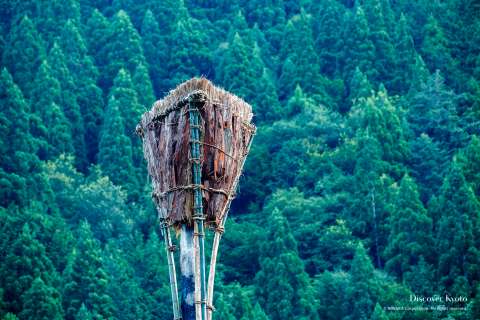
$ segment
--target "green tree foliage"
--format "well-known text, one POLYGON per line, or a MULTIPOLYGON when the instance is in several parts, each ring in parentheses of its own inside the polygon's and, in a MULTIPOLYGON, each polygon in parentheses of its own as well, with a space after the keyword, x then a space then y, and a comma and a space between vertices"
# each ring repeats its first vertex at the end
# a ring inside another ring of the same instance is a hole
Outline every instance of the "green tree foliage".
POLYGON ((169 58, 167 64, 168 71, 171 78, 168 82, 168 88, 173 88, 180 83, 194 76, 199 76, 203 74, 211 74, 212 72, 210 65, 212 58, 207 46, 207 41, 206 32, 199 32, 204 29, 199 20, 192 17, 183 3, 183 1, 179 1, 177 16, 170 38, 169 58))
POLYGON ((281 208, 285 216, 289 218, 289 223, 295 227, 292 232, 298 244, 298 249, 300 257, 305 261, 306 271, 313 275, 326 270, 341 269, 348 269, 356 247, 356 242, 350 231, 343 220, 331 221, 331 217, 327 214, 322 214, 322 210, 329 210, 328 206, 318 197, 314 197, 306 198, 304 194, 297 189, 293 188, 288 190, 278 190, 273 194, 271 199, 265 204, 264 211, 266 215, 277 207, 281 208), (297 216, 295 212, 302 212, 302 216, 297 216))
POLYGON ((317 319, 317 314, 315 309, 313 293, 309 278, 303 269, 303 264, 298 255, 296 246, 296 242, 292 235, 287 221, 280 211, 277 209, 272 212, 270 219, 270 223, 267 237, 272 240, 264 244, 260 261, 261 268, 256 277, 256 289, 259 299, 260 304, 264 306, 266 313, 273 319, 297 318, 313 319, 317 319))
POLYGON ((375 311, 374 305, 390 305, 411 292, 392 282, 392 281, 381 273, 374 271, 372 264, 362 245, 358 244, 355 250, 355 257, 351 264, 350 272, 340 271, 329 271, 319 274, 315 282, 319 308, 319 316, 323 319, 331 320, 336 319, 370 319, 378 315, 379 310, 375 311), (331 299, 324 299, 328 297, 331 299))
POLYGON ((478 293, 480 289, 478 285, 477 286, 475 299, 472 300, 469 304, 468 310, 468 314, 471 318, 478 317, 480 314, 480 297, 478 294, 478 293))
POLYGON ((225 301, 224 297, 225 295, 223 294, 219 294, 216 300, 216 307, 217 311, 214 316, 221 318, 222 319, 230 320, 234 320, 235 318, 233 314, 233 311, 229 304, 225 301))
POLYGON ((460 121, 463 128, 469 133, 478 135, 479 133, 478 128, 474 125, 473 125, 480 116, 480 84, 472 77, 466 82, 466 91, 462 103, 460 104, 459 113, 461 117, 460 121))
MULTIPOLYGON (((139 94, 133 84, 131 76, 128 70, 122 68, 119 70, 109 94, 109 99, 115 100, 120 108, 119 112, 119 116, 123 119, 125 128, 124 134, 128 137, 132 137, 135 141, 139 141, 134 135, 136 125, 140 117, 145 110, 145 106, 142 106, 138 101, 139 94)), ((136 82, 138 89, 143 91, 148 83, 140 84, 136 82)), ((108 118, 112 114, 106 114, 105 117, 108 118)), ((144 97, 145 92, 142 92, 142 100, 144 97)), ((144 72, 143 76, 147 76, 144 72)), ((147 80, 148 78, 143 81, 147 80)))
POLYGON ((27 15, 18 20, 12 27, 9 33, 3 54, 3 63, 8 69, 12 75, 14 80, 19 86, 26 96, 30 97, 31 90, 36 87, 33 82, 37 70, 45 57, 45 51, 44 44, 37 31, 33 22, 27 15))
POLYGON ((458 157, 458 161, 463 171, 466 181, 470 183, 473 190, 478 199, 480 196, 480 140, 477 136, 473 136, 469 144, 458 157))
POLYGON ((434 294, 436 286, 434 279, 435 279, 434 265, 426 262, 422 255, 418 260, 418 264, 411 267, 411 272, 405 273, 403 277, 404 277, 405 281, 414 293, 421 294, 428 296, 434 294))
POLYGON ((373 43, 371 40, 370 29, 363 8, 359 5, 353 13, 347 13, 347 17, 343 18, 347 21, 345 30, 344 31, 344 37, 343 72, 344 77, 348 80, 352 77, 354 72, 357 67, 365 72, 368 78, 375 79, 377 76, 378 72, 374 67, 375 48, 373 43))
POLYGON ((297 85, 292 95, 289 99, 287 103, 286 109, 284 112, 285 116, 289 117, 300 114, 301 112, 305 111, 306 107, 307 104, 311 104, 313 103, 304 93, 300 85, 297 85))
POLYGON ((417 54, 415 58, 415 64, 413 74, 413 78, 410 84, 409 95, 411 96, 419 92, 425 84, 430 75, 430 74, 426 65, 422 57, 418 54, 417 54))
POLYGON ((391 88, 400 92, 406 92, 409 88, 409 82, 412 78, 415 71, 415 65, 416 53, 413 40, 409 28, 408 22, 404 14, 402 12, 398 23, 396 26, 394 38, 396 58, 394 62, 396 65, 395 71, 392 82, 391 88))
POLYGON ((141 23, 145 7, 141 5, 135 5, 135 2, 131 0, 113 0, 107 10, 104 10, 108 13, 113 12, 118 12, 123 9, 131 18, 131 20, 134 26, 138 27, 141 23))
POLYGON ((348 213, 350 225, 354 234, 363 238, 368 237, 368 244, 375 258, 376 267, 382 266, 381 258, 382 244, 381 238, 386 237, 385 231, 381 228, 386 218, 385 204, 386 192, 385 184, 389 185, 388 176, 383 175, 384 163, 381 159, 381 150, 377 140, 367 135, 358 137, 357 161, 355 165, 353 182, 356 190, 352 190, 352 199, 351 207, 348 213))
POLYGON ((253 306, 251 295, 250 288, 247 287, 243 288, 237 283, 226 286, 221 287, 222 292, 217 300, 222 307, 222 313, 226 318, 247 320, 248 319, 269 319, 258 303, 253 306))
POLYGON ((444 173, 448 166, 449 160, 448 154, 440 148, 440 144, 438 142, 434 141, 427 134, 423 133, 420 136, 410 142, 411 157, 410 162, 410 166, 412 171, 412 175, 416 180, 419 185, 419 189, 422 201, 426 204, 433 194, 436 194, 441 186, 444 177, 444 173))
MULTIPOLYGON (((102 151, 102 146, 106 146, 103 141, 105 130, 113 130, 110 135, 120 131, 123 126, 124 130, 123 136, 131 141, 129 144, 125 145, 122 157, 127 157, 132 159, 134 168, 137 169, 143 164, 143 155, 141 149, 141 140, 135 135, 135 130, 138 120, 149 105, 143 105, 139 103, 139 95, 143 99, 152 99, 152 95, 148 98, 148 90, 152 94, 151 89, 151 84, 147 74, 140 65, 133 83, 129 72, 124 69, 120 69, 114 81, 114 84, 109 93, 109 101, 118 106, 118 115, 113 118, 120 117, 123 123, 120 127, 110 127, 121 125, 116 123, 110 123, 108 117, 113 116, 108 107, 105 116, 100 143, 100 149, 99 160, 101 159, 102 151)), ((133 181, 144 178, 143 172, 131 171, 127 168, 126 172, 134 175, 129 178, 125 177, 111 179, 116 183, 120 183, 122 180, 127 183, 134 183, 133 181)), ((122 162, 117 162, 119 167, 123 165, 122 162)), ((123 139, 121 135, 120 137, 111 137, 117 139, 123 139)))
POLYGON ((347 97, 348 102, 352 102, 354 104, 358 99, 362 98, 366 98, 370 96, 373 89, 369 81, 364 73, 357 67, 354 73, 350 82, 348 98, 347 97))
POLYGON ((138 182, 136 178, 133 164, 131 140, 125 134, 125 121, 120 111, 120 103, 115 96, 111 96, 106 110, 105 117, 100 139, 98 162, 103 172, 109 176, 114 183, 125 186, 129 190, 138 189, 138 182))
POLYGON ((51 67, 51 74, 60 84, 60 104, 63 109, 64 113, 70 124, 75 157, 77 167, 82 170, 86 170, 87 164, 87 158, 85 146, 85 133, 83 120, 77 100, 75 92, 76 88, 74 81, 66 64, 66 60, 64 55, 57 43, 54 44, 48 55, 47 61, 51 67))
MULTIPOLYGON (((111 24, 109 20, 97 9, 95 9, 90 17, 89 17, 85 27, 86 40, 88 47, 89 52, 95 60, 96 64, 103 73, 105 68, 108 63, 107 50, 107 46, 110 40, 111 24)), ((103 91, 107 89, 102 86, 103 91)))
POLYGON ((370 320, 388 320, 389 318, 381 306, 377 303, 375 306, 374 311, 371 317, 370 316, 370 320))
POLYGON ((86 220, 90 225, 95 238, 103 243, 112 238, 118 238, 130 232, 131 228, 128 224, 126 215, 127 211, 126 200, 127 202, 127 194, 121 187, 115 186, 107 176, 103 176, 101 171, 98 167, 93 167, 89 176, 85 180, 81 173, 74 168, 72 156, 65 156, 63 155, 54 161, 48 162, 45 170, 47 175, 57 203, 62 206, 62 215, 70 224, 75 224, 86 220))
MULTIPOLYGON (((90 163, 95 161, 98 148, 99 133, 102 121, 104 103, 101 90, 97 85, 98 71, 91 58, 88 53, 86 44, 80 32, 75 23, 69 20, 63 28, 59 41, 61 47, 64 54, 66 66, 68 67, 73 83, 74 94, 83 119, 84 135, 87 161, 90 163)), ((79 123, 77 111, 74 107, 71 111, 72 115, 79 123)), ((75 140, 81 140, 80 135, 75 140)), ((82 123, 77 124, 80 129, 82 123)), ((77 148, 79 150, 80 144, 77 148)))
POLYGON ((3 290, 4 289, 0 290, 0 316, 3 316, 5 313, 5 304, 3 300, 3 290))
POLYGON ((65 1, 59 0, 53 0, 44 5, 39 11, 39 17, 36 19, 39 30, 46 41, 50 44, 52 44, 55 38, 59 36, 63 27, 68 20, 76 24, 80 22, 80 6, 78 0, 69 0, 65 1))
POLYGON ((278 52, 282 38, 282 30, 286 20, 286 14, 283 0, 256 0, 258 1, 253 1, 246 4, 246 12, 247 21, 257 23, 260 29, 263 32, 273 51, 278 52))
POLYGON ((370 259, 362 245, 357 247, 350 272, 352 284, 346 290, 346 295, 350 306, 349 315, 343 319, 370 319, 370 315, 373 310, 375 304, 374 297, 374 293, 370 284, 374 276, 374 268, 370 260, 370 259))
POLYGON ((15 314, 11 313, 7 313, 2 319, 3 320, 18 320, 18 319, 15 314))
POLYGON ((264 67, 263 62, 261 59, 258 46, 255 46, 255 50, 250 53, 248 48, 244 41, 238 33, 235 33, 232 37, 224 54, 220 66, 221 69, 216 72, 220 82, 226 89, 247 100, 252 101, 256 94, 257 88, 257 84, 262 75, 264 67))
POLYGON ((50 286, 46 285, 44 281, 39 277, 36 277, 31 286, 22 296, 23 307, 20 316, 25 319, 46 319, 59 320, 64 319, 60 296, 59 292, 50 286))
POLYGON ((252 31, 249 27, 244 15, 243 11, 240 10, 232 15, 233 20, 228 31, 227 35, 227 39, 233 39, 236 33, 242 38, 247 46, 251 46, 253 45, 252 41, 256 41, 252 37, 252 31))
POLYGON ((57 209, 50 196, 44 198, 32 201, 29 207, 18 209, 13 207, 9 210, 0 210, 1 227, 4 235, 4 239, 1 243, 2 252, 6 255, 10 251, 22 230, 26 223, 35 237, 45 250, 46 255, 56 269, 60 271, 64 269, 66 264, 66 256, 71 249, 72 239, 71 234, 61 216, 55 212, 57 209), (41 203, 40 200, 43 202, 49 202, 49 207, 41 203))
POLYGON ((322 258, 316 269, 319 270, 347 269, 351 262, 352 257, 354 256, 356 243, 357 242, 343 220, 338 220, 335 224, 325 228, 318 241, 318 249, 314 249, 321 254, 322 258))
POLYGON ((171 302, 171 293, 168 281, 167 263, 165 253, 165 247, 155 231, 148 233, 148 240, 137 250, 138 254, 135 263, 136 274, 141 276, 140 284, 148 295, 148 307, 153 319, 172 318, 171 302))
POLYGON ((40 120, 34 124, 33 130, 36 132, 36 135, 42 138, 43 142, 39 151, 39 155, 41 159, 51 159, 62 153, 74 152, 74 148, 72 138, 72 129, 62 107, 61 87, 59 82, 53 74, 50 66, 47 61, 44 61, 39 69, 35 79, 35 86, 32 92, 33 106, 33 110, 40 120))
POLYGON ((406 273, 412 272, 413 268, 419 263, 419 259, 422 258, 432 261, 432 256, 429 249, 433 246, 432 229, 432 222, 421 202, 419 196, 415 182, 406 174, 402 179, 396 195, 396 199, 393 210, 390 223, 390 232, 388 245, 385 251, 386 262, 385 269, 400 278, 406 273))
POLYGON ((76 215, 75 201, 75 197, 74 195, 76 191, 83 182, 84 178, 77 170, 74 166, 74 160, 72 155, 67 155, 63 154, 56 159, 48 162, 44 165, 44 172, 48 179, 49 183, 54 195, 54 199, 57 204, 62 207, 61 213, 64 218, 68 220, 76 215))
POLYGON ((320 2, 317 13, 313 17, 313 33, 315 36, 315 47, 319 57, 321 72, 330 76, 334 75, 339 72, 340 65, 339 47, 341 39, 341 26, 343 17, 342 16, 342 8, 338 2, 330 0, 320 2))
POLYGON ((480 271, 477 263, 480 258, 480 251, 476 244, 476 239, 478 239, 478 214, 480 206, 471 188, 465 180, 465 178, 457 162, 453 163, 441 189, 437 206, 431 209, 438 212, 432 212, 432 215, 439 217, 436 228, 437 235, 436 240, 436 250, 439 254, 438 261, 439 284, 441 288, 453 292, 459 292, 465 295, 469 295, 472 291, 472 286, 480 277, 480 271))
POLYGON ((261 307, 259 303, 256 303, 253 310, 251 314, 251 318, 254 319, 264 320, 268 320, 269 318, 261 307))
POLYGON ((400 176, 404 170, 402 163, 406 155, 407 147, 398 115, 386 92, 381 91, 376 95, 359 101, 351 110, 351 116, 352 126, 359 125, 354 141, 355 149, 353 157, 356 161, 353 167, 353 182, 354 188, 350 190, 351 196, 347 201, 351 204, 345 213, 349 218, 350 225, 354 234, 363 238, 368 237, 369 242, 367 244, 375 258, 376 267, 382 266, 381 256, 387 236, 388 230, 387 216, 388 212, 387 205, 389 201, 389 187, 392 183, 391 177, 400 176))
POLYGON ((377 72, 377 77, 372 78, 379 82, 390 83, 395 64, 395 58, 393 41, 389 29, 394 23, 391 16, 390 1, 372 0, 365 0, 363 6, 370 31, 370 38, 375 48, 375 57, 373 65, 377 72))
POLYGON ((35 77, 35 85, 32 94, 32 100, 33 111, 41 114, 45 109, 47 109, 46 105, 53 103, 62 104, 61 93, 61 88, 59 80, 53 75, 52 69, 48 61, 44 60, 41 65, 35 77))
MULTIPOLYGON (((37 288, 33 287, 33 292, 29 293, 29 289, 34 285, 35 278, 40 277, 47 286, 54 284, 57 279, 57 275, 51 261, 46 254, 45 248, 36 238, 28 224, 25 224, 17 239, 11 245, 11 246, 5 254, 5 262, 2 266, 1 271, 2 286, 4 289, 4 295, 8 310, 17 313, 24 310, 22 299, 28 299, 25 297, 32 297, 36 294, 37 288)), ((52 304, 53 311, 57 310, 53 299, 52 304)))
POLYGON ((315 283, 316 295, 319 301, 318 308, 318 314, 321 319, 342 319, 347 315, 344 309, 344 304, 339 303, 341 300, 346 301, 346 290, 349 286, 349 275, 345 272, 327 272, 322 273, 316 278, 315 283), (326 296, 331 297, 330 301, 321 298, 326 296))
POLYGON ((108 41, 105 45, 106 61, 105 69, 101 69, 102 73, 101 74, 100 82, 104 90, 108 90, 112 84, 119 71, 123 68, 133 74, 137 65, 146 63, 141 42, 140 35, 132 24, 130 18, 126 12, 121 10, 114 16, 108 31, 108 41))
POLYGON ((2 155, 0 162, 0 179, 1 205, 6 207, 10 204, 25 205, 34 197, 34 190, 41 190, 39 184, 40 180, 36 178, 39 173, 39 160, 36 154, 37 144, 30 131, 30 109, 17 85, 14 82, 9 72, 5 69, 3 69, 0 76, 0 104, 2 107, 0 113, 0 123, 1 141, 0 148, 2 155))
POLYGON ((133 266, 129 264, 120 248, 117 248, 115 244, 109 244, 107 251, 107 258, 105 262, 105 268, 107 273, 112 277, 108 284, 108 293, 116 307, 114 317, 118 318, 135 320, 136 319, 141 319, 150 320, 151 316, 148 311, 149 309, 148 301, 144 292, 140 287, 139 283, 136 281, 133 266))
POLYGON ((447 72, 451 70, 454 65, 449 48, 449 44, 441 26, 438 23, 434 16, 430 15, 424 29, 424 37, 421 49, 424 58, 431 71, 441 70, 447 72))
MULTIPOLYGON (((162 34, 160 30, 159 24, 151 10, 147 10, 143 19, 141 30, 142 45, 145 57, 149 67, 149 73, 152 80, 154 90, 160 97, 166 89, 163 83, 163 79, 167 76, 167 71, 163 67, 168 58, 168 50, 166 40, 166 34, 162 34)), ((171 17, 167 18, 171 20, 171 17)))
POLYGON ((422 133, 426 133, 436 141, 440 142, 448 150, 462 145, 464 139, 463 136, 464 133, 460 131, 458 115, 456 112, 456 107, 458 103, 458 96, 445 85, 443 78, 438 71, 430 77, 419 92, 412 97, 409 112, 409 119, 413 130, 417 136, 422 133))
POLYGON ((227 231, 222 242, 222 275, 225 282, 236 281, 243 283, 248 283, 252 281, 247 275, 255 273, 259 269, 258 253, 260 249, 260 242, 265 241, 264 230, 252 223, 240 223, 230 220, 226 226, 227 231))
POLYGON ((152 85, 149 74, 147 68, 143 64, 139 64, 136 68, 132 78, 138 98, 139 103, 143 108, 143 110, 150 107, 155 101, 155 98, 152 85))
POLYGON ((62 109, 54 101, 50 104, 45 105, 46 109, 42 115, 43 125, 46 126, 42 129, 46 132, 46 141, 48 144, 46 155, 41 154, 43 159, 51 159, 63 153, 73 153, 74 149, 72 141, 72 136, 71 129, 68 125, 68 121, 64 114, 62 109))
POLYGON ((253 105, 256 123, 269 122, 275 120, 277 120, 281 118, 282 111, 277 92, 271 73, 267 68, 264 68, 260 79, 259 80, 256 89, 257 93, 253 96, 255 97, 252 101, 252 105, 253 105))
POLYGON ((74 199, 77 202, 74 204, 75 216, 72 217, 73 221, 85 220, 89 222, 93 233, 96 238, 102 242, 106 242, 108 239, 119 238, 123 235, 127 234, 131 228, 128 223, 126 203, 127 199, 127 195, 120 187, 113 185, 109 178, 101 175, 100 171, 94 171, 85 182, 76 189, 77 195, 74 199))
POLYGON ((85 305, 85 304, 82 303, 81 307, 80 307, 79 311, 75 317, 75 320, 93 320, 91 313, 88 310, 85 305))
POLYGON ((104 263, 98 243, 93 237, 90 227, 87 222, 81 223, 77 232, 77 245, 65 274, 64 295, 64 307, 66 319, 74 319, 77 314, 81 309, 83 304, 89 310, 94 319, 111 319, 113 315, 113 307, 112 298, 108 295, 107 288, 108 278, 104 268, 104 263))
POLYGON ((0 14, 2 22, 1 24, 2 30, 3 32, 3 28, 5 28, 8 23, 12 18, 17 11, 18 5, 18 3, 12 2, 5 2, 1 9, 0 14))
POLYGON ((252 105, 257 131, 226 226, 219 257, 215 297, 216 319, 303 319, 341 320, 406 318, 463 320, 479 318, 479 197, 480 41, 479 4, 470 0, 419 1, 359 0, 294 1, 290 0, 213 1, 197 0, 66 0, 36 1, 0 0, 0 234, 0 319, 172 319, 171 298, 164 244, 155 229, 157 213, 152 203, 140 140, 135 134, 136 123, 152 102, 191 76, 205 76, 252 105), (468 297, 465 310, 446 313, 396 313, 381 308, 398 305, 412 294, 430 296, 444 292, 468 297))
MULTIPOLYGON (((241 196, 252 197, 256 204, 262 204, 266 194, 277 188, 287 188, 294 185, 303 183, 314 184, 315 176, 310 174, 307 170, 319 170, 316 165, 308 166, 308 169, 303 165, 310 162, 309 156, 316 151, 323 150, 326 145, 335 145, 338 141, 340 133, 336 114, 329 113, 325 107, 319 106, 310 98, 305 96, 299 87, 295 96, 290 99, 287 112, 292 111, 294 115, 291 121, 284 120, 278 121, 260 130, 253 146, 253 151, 246 164, 246 172, 252 174, 246 176, 245 183, 241 196)), ((306 191, 312 194, 312 190, 307 188, 306 191)))
MULTIPOLYGON (((389 162, 391 164, 403 162, 408 153, 408 148, 402 124, 402 114, 389 96, 386 91, 381 90, 376 94, 371 96, 366 99, 361 99, 352 107, 351 114, 352 127, 358 125, 360 130, 370 137, 375 138, 381 146, 382 159, 389 162)), ((391 168, 395 171, 401 171, 401 167, 391 168)))
POLYGON ((160 2, 153 2, 149 3, 149 7, 150 7, 159 25, 160 30, 165 32, 165 35, 171 35, 175 28, 175 24, 176 24, 180 16, 185 9, 185 1, 181 0, 167 0, 160 2))
POLYGON ((308 94, 324 96, 322 79, 319 68, 319 61, 314 46, 314 41, 312 33, 311 16, 302 10, 300 14, 293 17, 288 21, 285 27, 282 48, 280 55, 285 62, 282 67, 282 70, 279 79, 279 87, 280 97, 284 99, 290 96, 293 92, 296 86, 300 85, 308 94))

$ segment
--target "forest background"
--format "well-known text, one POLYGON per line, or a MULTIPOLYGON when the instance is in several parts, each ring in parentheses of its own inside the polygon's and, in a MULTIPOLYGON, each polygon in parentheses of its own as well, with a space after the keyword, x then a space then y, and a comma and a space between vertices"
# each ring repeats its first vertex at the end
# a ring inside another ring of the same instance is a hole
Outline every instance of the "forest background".
POLYGON ((480 7, 476 0, 409 1, 405 0, 208 0, 50 0, 0 0, 0 156, 0 319, 98 320, 103 319, 172 319, 166 262, 139 139, 134 133, 135 124, 152 103, 186 78, 203 75, 249 102, 253 107, 258 130, 220 250, 219 274, 215 299, 216 319, 323 319, 363 320, 368 319, 480 319, 480 7), (418 302, 410 303, 412 295, 426 297, 446 294, 466 297, 467 302, 446 305, 465 308, 457 311, 393 312, 383 309, 391 306, 423 306, 418 302))

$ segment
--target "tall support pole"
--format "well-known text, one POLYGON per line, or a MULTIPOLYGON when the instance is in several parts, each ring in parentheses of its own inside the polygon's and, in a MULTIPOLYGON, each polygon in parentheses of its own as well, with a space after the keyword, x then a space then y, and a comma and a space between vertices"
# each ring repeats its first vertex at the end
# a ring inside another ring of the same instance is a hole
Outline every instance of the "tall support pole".
POLYGON ((181 280, 181 293, 182 301, 181 308, 182 320, 196 320, 195 313, 195 286, 194 275, 195 271, 194 266, 194 248, 193 237, 194 231, 191 226, 182 225, 180 240, 180 258, 181 280))
MULTIPOLYGON (((207 302, 207 320, 212 320, 213 306, 213 294, 215 277, 216 263, 219 245, 222 236, 224 231, 224 228, 231 202, 233 199, 233 193, 236 192, 240 177, 240 174, 238 174, 233 184, 225 207, 221 215, 221 219, 215 231, 212 249, 208 281, 207 302)), ((240 173, 242 172, 245 161, 250 149, 253 139, 255 131, 253 132, 248 143, 246 151, 241 160, 238 171, 240 173)))
POLYGON ((198 107, 198 102, 191 95, 188 100, 189 104, 190 144, 190 153, 192 165, 192 183, 194 187, 193 194, 193 216, 194 231, 193 235, 194 253, 195 302, 196 320, 206 320, 206 294, 205 271, 205 258, 204 239, 205 235, 204 228, 204 220, 202 199, 201 178, 201 150, 200 131, 201 127, 200 120, 200 113, 198 107))
POLYGON ((182 319, 180 312, 180 309, 178 293, 178 288, 176 276, 176 271, 173 252, 174 252, 174 247, 172 243, 170 229, 167 222, 163 218, 160 223, 161 223, 161 232, 163 236, 166 249, 167 259, 168 263, 169 275, 171 290, 173 309, 174 320, 182 319))

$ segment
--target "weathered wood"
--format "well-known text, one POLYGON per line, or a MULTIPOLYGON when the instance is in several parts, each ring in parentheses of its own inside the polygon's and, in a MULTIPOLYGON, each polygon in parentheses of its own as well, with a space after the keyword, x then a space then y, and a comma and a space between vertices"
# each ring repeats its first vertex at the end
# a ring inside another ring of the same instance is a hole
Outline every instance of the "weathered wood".
MULTIPOLYGON (((216 264, 219 246, 221 238, 224 232, 224 228, 226 220, 228 215, 228 211, 232 200, 234 199, 232 194, 224 210, 221 214, 221 219, 216 229, 215 228, 215 233, 212 248, 211 258, 209 272, 207 287, 207 320, 211 320, 214 309, 213 302, 213 295, 215 278, 216 268, 216 264)), ((241 172, 245 163, 246 157, 250 150, 251 144, 253 140, 253 135, 252 135, 246 149, 245 154, 239 166, 239 171, 241 172)), ((240 176, 237 176, 233 184, 233 190, 236 190, 238 186, 240 176)))
POLYGON ((203 203, 203 211, 207 224, 216 227, 221 219, 221 215, 228 203, 228 195, 234 192, 232 188, 236 178, 241 172, 239 165, 242 161, 250 138, 254 131, 254 127, 251 123, 252 113, 250 105, 233 95, 212 85, 208 80, 202 78, 190 80, 180 85, 162 100, 156 102, 151 110, 144 114, 137 129, 143 139, 144 155, 147 160, 149 173, 152 178, 153 194, 158 207, 165 209, 161 213, 178 229, 183 222, 192 225, 193 201, 193 190, 192 171, 189 159, 190 128, 188 106, 188 99, 195 100, 200 110, 200 118, 202 156, 201 163, 202 179, 201 184, 203 203))

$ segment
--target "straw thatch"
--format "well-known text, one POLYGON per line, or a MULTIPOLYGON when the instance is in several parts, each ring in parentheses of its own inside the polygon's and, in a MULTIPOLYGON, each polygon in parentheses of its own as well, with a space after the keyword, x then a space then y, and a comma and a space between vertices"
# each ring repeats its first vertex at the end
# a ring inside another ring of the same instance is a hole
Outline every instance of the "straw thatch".
POLYGON ((191 169, 190 148, 189 102, 200 109, 201 121, 201 156, 202 179, 203 211, 207 224, 216 226, 221 219, 220 215, 233 194, 232 186, 237 177, 241 174, 239 165, 246 156, 247 147, 255 130, 252 121, 252 107, 239 98, 215 86, 205 78, 193 78, 177 87, 163 99, 156 102, 150 111, 145 112, 136 130, 143 139, 143 148, 153 186, 153 196, 158 208, 160 218, 164 218, 173 225, 178 226, 183 223, 192 224, 193 189, 191 169))

